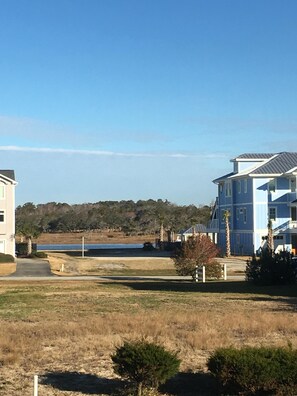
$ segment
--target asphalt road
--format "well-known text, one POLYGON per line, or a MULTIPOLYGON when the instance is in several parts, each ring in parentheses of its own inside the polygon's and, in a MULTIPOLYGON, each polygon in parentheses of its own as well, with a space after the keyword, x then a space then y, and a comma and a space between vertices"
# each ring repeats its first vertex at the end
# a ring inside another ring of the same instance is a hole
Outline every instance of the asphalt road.
MULTIPOLYGON (((192 278, 189 276, 60 276, 52 274, 51 272, 49 263, 45 260, 37 259, 26 259, 22 258, 17 260, 16 272, 8 276, 0 277, 1 280, 11 280, 12 278, 15 280, 32 280, 36 281, 47 280, 63 281, 78 280, 84 281, 89 280, 130 280, 135 281, 139 280, 172 281, 190 281, 192 278)), ((244 276, 242 275, 228 276, 228 281, 240 281, 244 280, 244 276)))
POLYGON ((22 258, 24 259, 17 259, 17 262, 16 271, 8 277, 18 278, 29 277, 52 277, 53 275, 51 272, 49 263, 48 262, 44 260, 34 259, 26 259, 22 258))

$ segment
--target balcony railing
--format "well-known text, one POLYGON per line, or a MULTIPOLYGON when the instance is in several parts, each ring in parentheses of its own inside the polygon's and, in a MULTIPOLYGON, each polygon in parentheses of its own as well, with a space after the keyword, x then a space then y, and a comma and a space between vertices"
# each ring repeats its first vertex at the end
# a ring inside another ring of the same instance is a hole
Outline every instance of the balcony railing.
POLYGON ((272 230, 277 233, 284 232, 290 230, 292 231, 290 232, 297 232, 297 221, 295 221, 289 220, 281 224, 272 230))
POLYGON ((210 232, 218 232, 219 228, 219 220, 217 219, 212 219, 214 220, 210 220, 207 225, 207 231, 210 232))

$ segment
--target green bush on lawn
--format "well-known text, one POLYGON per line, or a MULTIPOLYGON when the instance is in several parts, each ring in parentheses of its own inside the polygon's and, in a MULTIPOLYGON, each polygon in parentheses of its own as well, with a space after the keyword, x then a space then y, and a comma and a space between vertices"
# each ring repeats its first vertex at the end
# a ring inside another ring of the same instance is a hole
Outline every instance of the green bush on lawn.
POLYGON ((15 260, 13 256, 8 254, 0 253, 0 263, 13 263, 15 260))
POLYGON ((180 365, 180 361, 175 353, 167 351, 163 346, 145 341, 135 341, 133 342, 126 342, 121 346, 117 348, 115 354, 111 356, 113 363, 115 373, 126 379, 128 379, 133 386, 134 384, 134 394, 138 396, 143 396, 146 392, 147 389, 151 389, 157 390, 160 384, 163 384, 168 379, 177 374, 180 365))
POLYGON ((242 349, 228 348, 223 348, 219 349, 212 354, 208 361, 208 367, 211 372, 217 379, 222 392, 226 394, 239 395, 283 395, 290 396, 297 395, 297 350, 293 350, 289 348, 266 348, 262 347, 258 348, 247 347, 242 349))
POLYGON ((34 251, 29 255, 26 257, 31 258, 46 258, 48 257, 46 253, 42 251, 34 251))

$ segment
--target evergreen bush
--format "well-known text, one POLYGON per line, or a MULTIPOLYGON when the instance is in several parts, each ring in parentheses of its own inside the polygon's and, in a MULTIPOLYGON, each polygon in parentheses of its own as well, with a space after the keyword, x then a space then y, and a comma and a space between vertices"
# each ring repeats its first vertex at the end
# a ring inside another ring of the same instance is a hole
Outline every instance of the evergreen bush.
POLYGON ((15 260, 13 256, 8 254, 0 253, 0 263, 13 263, 15 260))
POLYGON ((278 254, 272 254, 268 251, 264 251, 260 257, 258 258, 254 255, 250 261, 248 259, 245 274, 246 272, 246 280, 261 284, 285 284, 292 283, 296 282, 296 269, 293 263, 292 257, 289 252, 281 252, 278 254))
POLYGON ((42 251, 34 251, 29 255, 26 257, 31 258, 46 258, 48 257, 46 253, 42 251))
POLYGON ((163 383, 168 379, 175 375, 179 371, 180 362, 176 354, 168 351, 161 346, 157 344, 144 341, 137 341, 133 342, 125 342, 122 346, 117 348, 115 354, 111 357, 114 364, 114 369, 115 373, 128 380, 135 386, 135 394, 138 396, 142 396, 145 389, 157 389, 159 385, 163 383))
POLYGON ((292 396, 297 394, 297 351, 289 348, 266 348, 262 347, 258 348, 247 347, 242 349, 228 348, 223 348, 219 349, 212 354, 208 361, 208 367, 211 372, 217 379, 220 387, 223 394, 242 395, 280 395, 292 396))

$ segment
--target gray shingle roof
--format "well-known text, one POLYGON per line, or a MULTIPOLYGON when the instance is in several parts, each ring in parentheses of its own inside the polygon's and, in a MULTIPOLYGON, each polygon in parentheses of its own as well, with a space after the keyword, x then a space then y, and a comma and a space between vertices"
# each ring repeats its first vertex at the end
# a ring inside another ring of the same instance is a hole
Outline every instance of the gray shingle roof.
POLYGON ((193 226, 188 229, 183 231, 182 233, 185 234, 202 233, 206 233, 206 226, 202 224, 195 224, 197 225, 193 226))
POLYGON ((219 183, 219 182, 224 180, 225 179, 230 177, 231 176, 235 175, 237 173, 231 172, 218 178, 214 180, 213 179, 213 183, 219 183))
POLYGON ((0 170, 0 175, 2 175, 10 179, 15 181, 15 174, 13 170, 0 170))
POLYGON ((263 159, 268 159, 274 156, 276 154, 268 153, 244 153, 235 158, 236 159, 258 159, 256 160, 263 159))
POLYGON ((276 156, 267 162, 250 173, 250 175, 256 175, 267 174, 271 175, 276 174, 282 174, 287 172, 291 170, 292 168, 297 167, 297 152, 281 152, 283 153, 276 154, 276 156))

